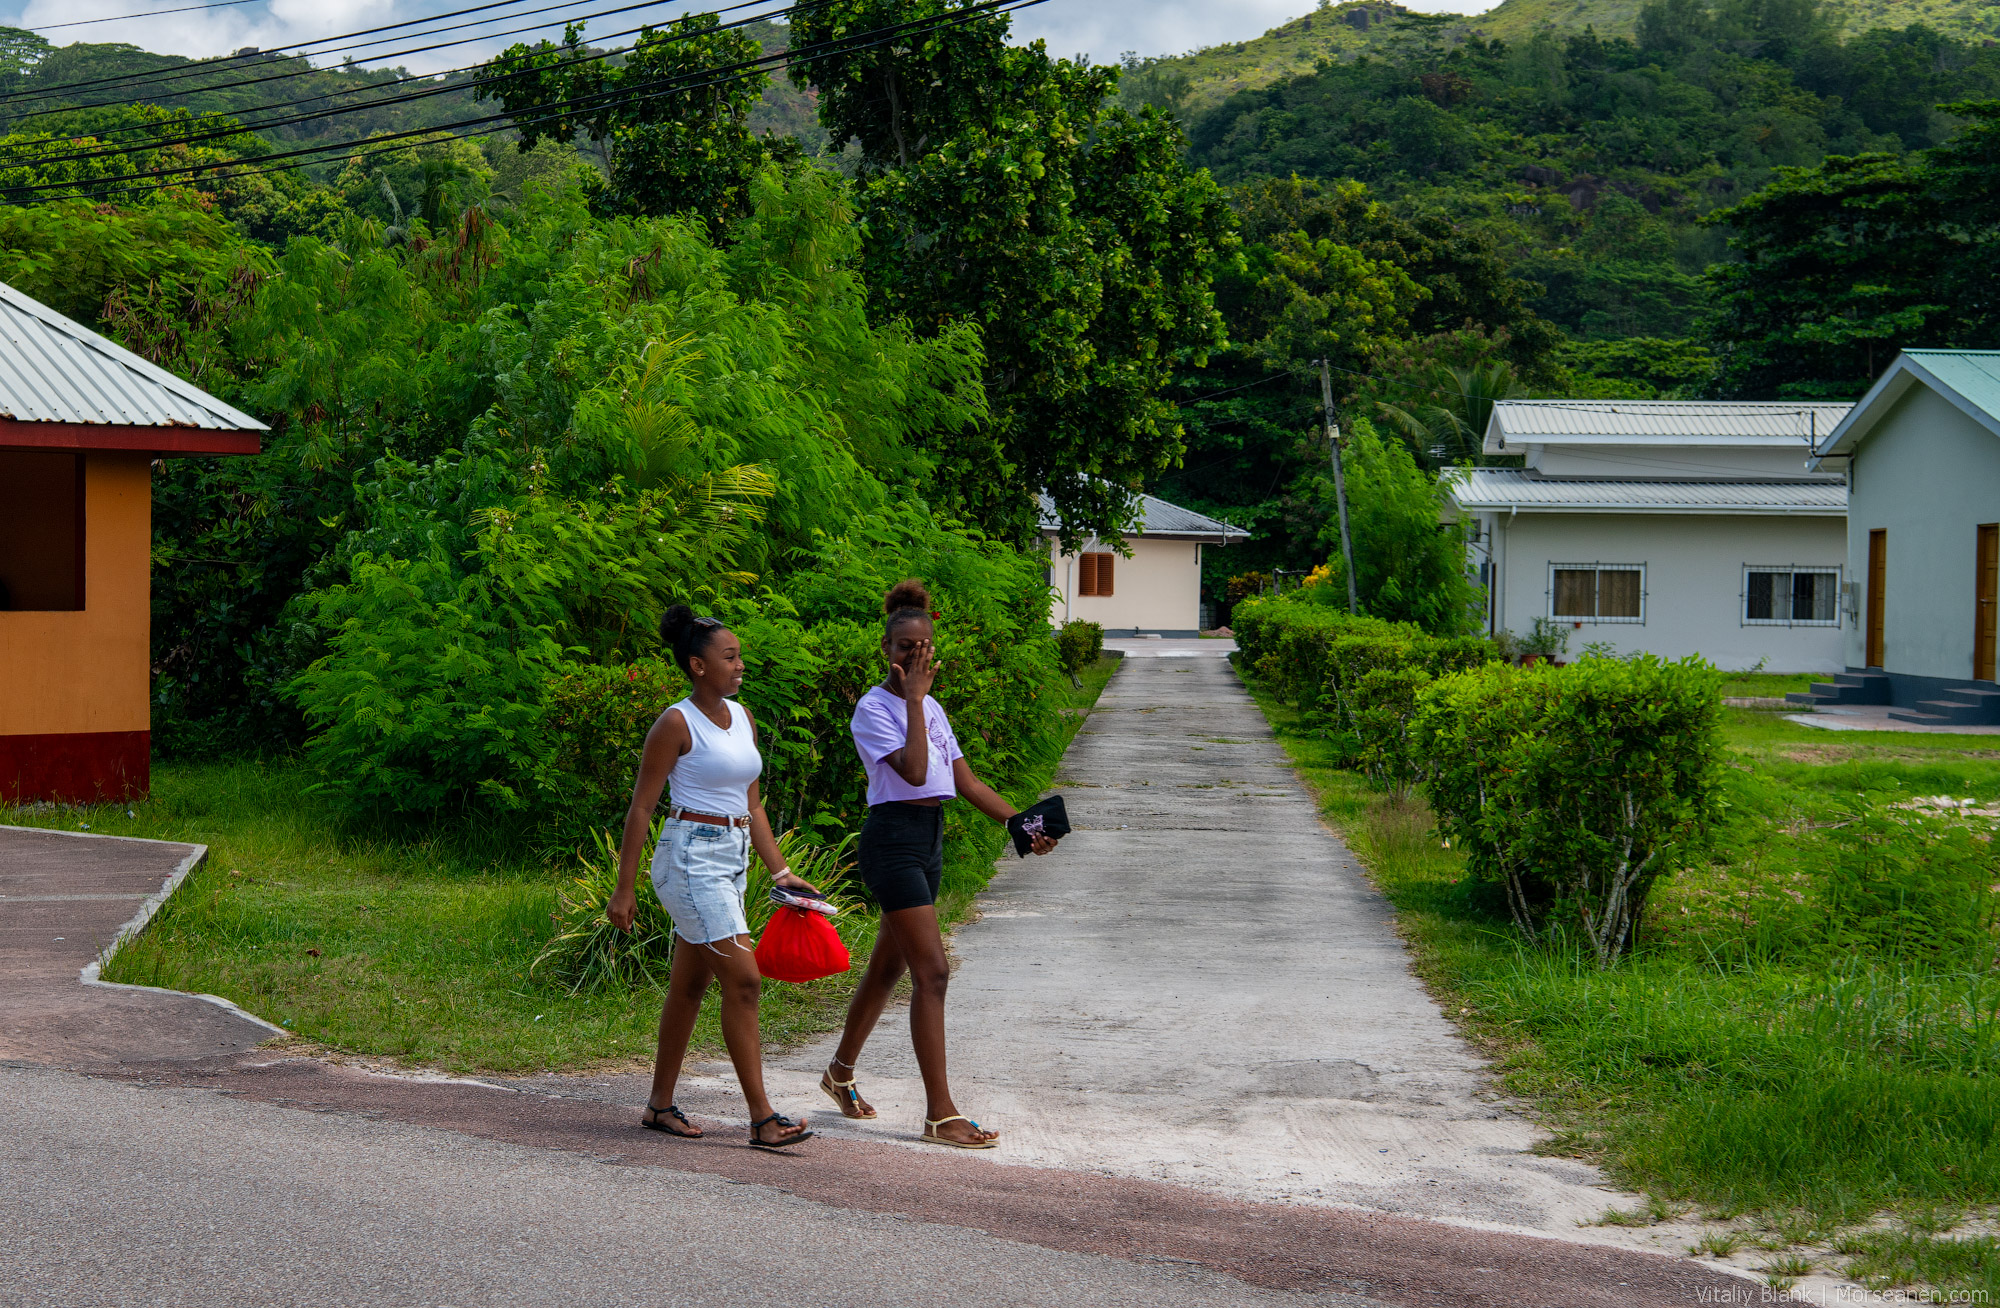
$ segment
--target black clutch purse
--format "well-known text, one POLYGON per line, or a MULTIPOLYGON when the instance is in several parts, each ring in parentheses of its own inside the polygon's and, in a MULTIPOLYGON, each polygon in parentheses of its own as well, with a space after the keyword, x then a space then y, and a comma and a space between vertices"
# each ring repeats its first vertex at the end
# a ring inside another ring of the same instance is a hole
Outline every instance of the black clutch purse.
POLYGON ((1039 801, 1008 819, 1007 826, 1018 856, 1024 857, 1031 852, 1032 839, 1036 834, 1058 839, 1069 834, 1071 830, 1063 798, 1058 795, 1039 801))

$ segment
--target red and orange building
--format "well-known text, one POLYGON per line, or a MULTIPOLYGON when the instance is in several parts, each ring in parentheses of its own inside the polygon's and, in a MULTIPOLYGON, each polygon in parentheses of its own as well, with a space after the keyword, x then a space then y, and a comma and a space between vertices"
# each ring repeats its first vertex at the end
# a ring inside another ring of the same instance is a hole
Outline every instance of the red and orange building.
POLYGON ((0 800, 87 802, 135 797, 148 789, 150 741, 150 648, 151 468, 163 458, 257 453, 266 426, 27 296, 0 283, 0 800))

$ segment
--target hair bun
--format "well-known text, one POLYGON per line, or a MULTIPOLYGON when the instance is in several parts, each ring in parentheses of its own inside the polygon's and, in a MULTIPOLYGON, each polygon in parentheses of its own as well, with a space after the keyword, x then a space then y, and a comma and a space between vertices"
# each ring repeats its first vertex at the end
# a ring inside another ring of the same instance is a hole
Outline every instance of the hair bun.
POLYGON ((898 583, 888 591, 885 599, 884 612, 891 615, 906 610, 917 610, 929 613, 931 606, 930 594, 922 581, 911 577, 898 583))
POLYGON ((661 620, 660 633, 663 641, 670 645, 674 644, 695 622, 695 614, 687 604, 675 604, 668 607, 661 620))

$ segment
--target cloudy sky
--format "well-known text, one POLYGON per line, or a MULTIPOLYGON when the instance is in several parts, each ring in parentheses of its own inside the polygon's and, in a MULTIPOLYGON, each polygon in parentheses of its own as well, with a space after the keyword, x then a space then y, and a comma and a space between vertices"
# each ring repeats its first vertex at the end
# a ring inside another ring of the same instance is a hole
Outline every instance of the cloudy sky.
MULTIPOLYGON (((199 0, 0 0, 0 24, 35 29, 55 43, 124 41, 155 51, 198 57, 227 53, 248 45, 274 49, 471 7, 485 0, 253 0, 139 17, 129 15, 182 8, 199 0)), ((1044 38, 1055 55, 1086 53, 1105 63, 1127 50, 1156 55, 1251 38, 1312 7, 1316 0, 1049 0, 1013 15, 1017 39, 1044 38)), ((307 46, 317 63, 336 62, 348 54, 365 63, 384 58, 418 72, 433 72, 479 62, 512 41, 559 35, 563 17, 624 7, 632 0, 574 0, 557 8, 547 0, 519 0, 448 21, 477 24, 431 38, 390 32, 307 46), (468 38, 483 38, 439 50, 419 51, 415 47, 468 38), (521 34, 501 33, 553 18, 554 26, 521 34)), ((717 1, 666 0, 655 6, 597 18, 586 29, 598 38, 695 8, 719 8, 717 1)), ((1491 6, 1479 0, 1404 0, 1410 7, 1430 11, 1479 12, 1491 6)), ((745 14, 780 6, 785 0, 740 9, 745 14)))

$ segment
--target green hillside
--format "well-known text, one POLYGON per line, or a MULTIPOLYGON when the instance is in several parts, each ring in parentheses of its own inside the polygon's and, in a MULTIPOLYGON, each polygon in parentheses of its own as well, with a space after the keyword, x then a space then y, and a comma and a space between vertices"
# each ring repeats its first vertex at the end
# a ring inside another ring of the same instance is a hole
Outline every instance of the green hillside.
MULTIPOLYGON (((1825 7, 1840 20, 1844 31, 1850 35, 1878 28, 1898 29, 1923 23, 1949 36, 1973 40, 2000 37, 2000 6, 1983 0, 1834 0, 1825 7)), ((1473 20, 1473 25, 1487 37, 1514 42, 1525 38, 1544 25, 1571 30, 1591 26, 1601 35, 1633 35, 1641 0, 1505 0, 1499 6, 1473 20)))
MULTIPOLYGON (((1427 38, 1455 45, 1471 35, 1519 44, 1543 26, 1565 31, 1592 28, 1601 36, 1632 36, 1643 0, 1509 0, 1477 16, 1423 15, 1384 0, 1350 0, 1320 7, 1250 40, 1208 47, 1182 55, 1127 59, 1126 101, 1171 106, 1190 116, 1212 108, 1236 92, 1259 89, 1313 71, 1324 60, 1349 60, 1362 53, 1421 43, 1427 38)), ((1974 43, 2000 39, 2000 4, 1988 0, 1828 0, 1823 7, 1848 37, 1878 28, 1899 29, 1923 23, 1948 36, 1974 43)))

